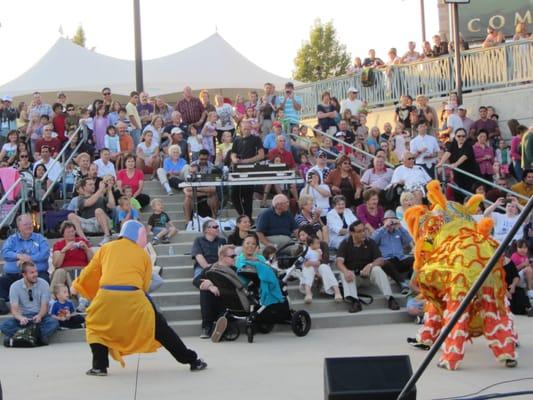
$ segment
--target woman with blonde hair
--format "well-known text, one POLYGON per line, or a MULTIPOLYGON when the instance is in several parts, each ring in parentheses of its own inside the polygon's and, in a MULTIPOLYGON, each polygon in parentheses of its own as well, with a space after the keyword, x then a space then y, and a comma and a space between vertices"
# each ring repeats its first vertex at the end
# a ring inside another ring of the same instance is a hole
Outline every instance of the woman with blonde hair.
POLYGON ((523 40, 526 39, 530 38, 530 34, 527 31, 527 27, 525 22, 521 21, 516 24, 515 29, 515 34, 513 37, 513 41, 523 40))

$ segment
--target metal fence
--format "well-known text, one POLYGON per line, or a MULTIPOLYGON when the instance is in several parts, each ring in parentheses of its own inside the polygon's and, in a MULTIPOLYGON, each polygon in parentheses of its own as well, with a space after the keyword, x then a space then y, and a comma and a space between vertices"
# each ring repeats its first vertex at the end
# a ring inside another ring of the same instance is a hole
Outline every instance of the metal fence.
MULTIPOLYGON (((373 71, 373 84, 367 87, 362 85, 360 73, 333 78, 296 87, 296 94, 302 98, 302 117, 310 117, 316 115, 316 107, 320 102, 322 92, 329 91, 332 96, 342 99, 347 97, 347 89, 352 86, 359 90, 359 98, 367 101, 369 106, 388 105, 398 102, 401 95, 410 95, 414 97, 421 94, 431 97, 446 95, 455 89, 455 78, 454 74, 455 64, 453 56, 448 55, 433 59, 407 64, 381 68, 373 71)), ((463 91, 476 91, 484 89, 503 87, 524 82, 533 81, 533 40, 524 40, 503 44, 499 46, 485 49, 482 48, 466 51, 461 54, 463 91)))

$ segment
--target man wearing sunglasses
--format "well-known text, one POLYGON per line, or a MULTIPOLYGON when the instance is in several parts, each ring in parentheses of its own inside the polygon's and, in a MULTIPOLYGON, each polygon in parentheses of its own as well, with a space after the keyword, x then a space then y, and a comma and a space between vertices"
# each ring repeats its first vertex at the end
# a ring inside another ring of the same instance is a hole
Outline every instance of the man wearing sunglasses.
POLYGON ((392 185, 399 184, 404 185, 406 190, 416 189, 425 186, 431 179, 424 168, 418 165, 415 165, 415 156, 413 153, 406 151, 403 157, 403 165, 398 166, 394 171, 391 181, 392 185))
MULTIPOLYGON (((218 221, 209 219, 202 225, 203 236, 196 237, 193 243, 191 251, 191 256, 194 261, 193 280, 193 285, 200 290, 204 272, 219 259, 219 248, 226 244, 226 240, 219 236, 220 233, 218 221)), ((213 305, 213 293, 201 289, 200 294, 200 302, 202 313, 202 322, 200 338, 205 339, 210 337, 213 329, 213 325, 219 316, 219 312, 213 305)))
POLYGON ((13 317, 5 321, 0 327, 4 335, 4 344, 7 348, 12 346, 11 338, 18 330, 31 324, 35 324, 38 326, 41 345, 48 345, 50 336, 59 329, 59 322, 48 315, 48 304, 50 300, 50 290, 49 285, 44 279, 39 278, 39 274, 35 265, 32 261, 25 261, 20 264, 20 269, 22 273, 22 278, 11 285, 9 296, 11 311, 13 317))

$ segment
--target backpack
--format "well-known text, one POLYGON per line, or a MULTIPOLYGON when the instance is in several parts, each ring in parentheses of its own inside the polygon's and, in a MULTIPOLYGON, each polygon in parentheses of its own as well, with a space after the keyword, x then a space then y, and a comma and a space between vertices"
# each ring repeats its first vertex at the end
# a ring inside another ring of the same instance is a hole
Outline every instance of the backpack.
POLYGON ((18 330, 6 343, 6 347, 21 348, 26 348, 37 347, 39 344, 39 335, 38 328, 36 324, 28 324, 28 325, 18 330))

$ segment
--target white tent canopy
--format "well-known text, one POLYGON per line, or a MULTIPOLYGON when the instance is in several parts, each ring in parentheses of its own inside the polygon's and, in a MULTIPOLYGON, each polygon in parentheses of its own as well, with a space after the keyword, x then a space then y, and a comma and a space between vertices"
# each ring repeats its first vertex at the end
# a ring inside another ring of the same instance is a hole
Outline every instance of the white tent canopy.
MULTIPOLYGON (((174 54, 143 62, 145 90, 152 95, 160 95, 181 92, 186 85, 196 90, 203 89, 237 89, 262 88, 265 82, 271 82, 280 89, 288 79, 267 72, 244 57, 216 33, 197 44, 174 54)), ((44 92, 99 92, 105 86, 111 87, 114 94, 128 95, 135 87, 135 74, 134 61, 118 59, 96 53, 79 46, 64 38, 59 38, 49 51, 31 68, 20 76, 0 87, 0 95, 23 96, 37 91, 44 92)))

